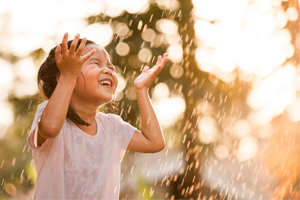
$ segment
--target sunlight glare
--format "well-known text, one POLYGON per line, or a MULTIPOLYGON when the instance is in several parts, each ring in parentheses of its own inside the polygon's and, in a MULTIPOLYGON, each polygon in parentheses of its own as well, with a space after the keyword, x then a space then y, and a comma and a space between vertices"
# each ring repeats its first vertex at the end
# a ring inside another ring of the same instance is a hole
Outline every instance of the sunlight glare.
POLYGON ((8 104, 10 103, 4 101, 0 101, 0 111, 1 109, 0 116, 0 126, 2 131, 0 133, 0 139, 4 137, 5 135, 4 127, 9 127, 14 121, 14 113, 13 113, 11 104, 8 104))
POLYGON ((169 35, 176 34, 178 31, 178 27, 177 22, 173 21, 174 20, 165 19, 161 19, 156 22, 156 26, 157 30, 167 35, 169 35))
POLYGON ((82 32, 82 36, 88 38, 98 44, 103 45, 101 46, 106 46, 112 41, 113 37, 113 31, 111 26, 107 23, 94 23, 84 28, 84 29, 82 32))
POLYGON ((4 60, 0 58, 0 93, 0 100, 2 100, 5 96, 5 98, 8 97, 8 92, 14 87, 14 83, 15 75, 11 64, 5 60, 4 60))
POLYGON ((214 152, 215 156, 220 159, 222 160, 227 158, 229 155, 229 148, 225 145, 219 145, 215 148, 214 152))
POLYGON ((174 63, 180 63, 182 61, 183 57, 183 50, 181 45, 179 44, 172 44, 168 47, 167 51, 169 60, 173 62, 174 63))
POLYGON ((249 136, 248 137, 242 138, 239 143, 238 146, 237 157, 240 162, 242 162, 252 158, 257 154, 258 147, 257 145, 257 141, 255 137, 249 136))
POLYGON ((240 138, 244 137, 250 134, 251 128, 251 127, 248 121, 246 120, 240 119, 242 120, 238 120, 234 125, 233 129, 234 135, 240 138))
POLYGON ((287 16, 290 21, 296 21, 298 18, 299 14, 296 8, 294 7, 289 7, 286 11, 287 16))
POLYGON ((287 111, 291 120, 295 122, 299 122, 300 120, 300 97, 296 97, 298 98, 295 98, 292 104, 288 107, 287 111))
POLYGON ((168 85, 165 83, 159 83, 154 87, 153 94, 152 92, 153 99, 158 100, 160 99, 169 97, 170 93, 170 91, 168 85))
POLYGON ((116 92, 122 92, 126 87, 127 82, 123 76, 122 74, 118 73, 117 74, 118 80, 118 84, 116 90, 116 92))
POLYGON ((198 135, 199 139, 202 143, 207 144, 215 142, 218 138, 219 134, 219 130, 218 129, 216 120, 213 117, 209 116, 205 116, 201 118, 197 126, 198 126, 199 131, 198 135))
POLYGON ((179 4, 178 0, 156 0, 158 7, 162 10, 167 10, 165 9, 172 11, 177 11, 180 7, 180 2, 179 4))
POLYGON ((153 101, 153 106, 157 115, 158 119, 160 123, 163 128, 166 128, 170 126, 177 121, 179 117, 183 114, 186 108, 186 104, 184 99, 182 97, 178 96, 172 96, 168 98, 163 98, 158 101, 153 101))

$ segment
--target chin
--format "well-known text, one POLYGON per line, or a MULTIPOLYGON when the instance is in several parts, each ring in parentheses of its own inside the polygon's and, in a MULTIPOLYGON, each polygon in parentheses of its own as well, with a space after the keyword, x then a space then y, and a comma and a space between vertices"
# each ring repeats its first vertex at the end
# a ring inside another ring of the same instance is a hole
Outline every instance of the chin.
POLYGON ((102 98, 100 99, 102 100, 99 100, 100 105, 106 104, 107 103, 113 100, 113 96, 110 97, 102 98))

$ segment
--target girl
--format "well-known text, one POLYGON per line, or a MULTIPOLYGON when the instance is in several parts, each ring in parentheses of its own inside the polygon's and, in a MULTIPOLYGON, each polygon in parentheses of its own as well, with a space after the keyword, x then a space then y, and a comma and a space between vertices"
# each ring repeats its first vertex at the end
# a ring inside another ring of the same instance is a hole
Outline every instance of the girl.
POLYGON ((34 199, 119 199, 120 163, 126 150, 147 153, 152 153, 160 151, 164 148, 164 138, 158 121, 148 95, 148 89, 157 74, 161 71, 168 59, 166 54, 159 57, 156 65, 152 68, 145 67, 134 83, 141 116, 142 126, 140 131, 123 121, 120 116, 96 112, 99 106, 112 100, 117 87, 118 81, 114 67, 110 61, 108 53, 104 49, 92 42, 85 39, 79 39, 78 33, 73 40, 68 42, 68 35, 66 32, 61 44, 51 50, 46 60, 41 66, 38 73, 38 82, 39 86, 48 100, 39 105, 28 138, 28 143, 33 151, 33 156, 37 173, 37 180, 34 199))

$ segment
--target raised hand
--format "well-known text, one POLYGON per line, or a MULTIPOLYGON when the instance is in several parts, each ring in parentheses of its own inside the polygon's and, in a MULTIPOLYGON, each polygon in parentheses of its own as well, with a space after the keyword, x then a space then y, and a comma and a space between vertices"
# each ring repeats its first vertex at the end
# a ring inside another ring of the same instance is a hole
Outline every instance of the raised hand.
POLYGON ((166 52, 163 56, 164 57, 159 56, 157 62, 155 66, 150 69, 149 68, 148 66, 145 67, 140 75, 135 79, 134 84, 136 89, 144 89, 142 88, 148 89, 152 83, 155 77, 158 75, 165 65, 168 59, 166 52))
POLYGON ((81 42, 76 52, 75 50, 79 40, 80 35, 78 33, 75 37, 72 43, 71 44, 69 51, 68 48, 68 44, 67 46, 68 38, 68 33, 65 33, 62 42, 61 47, 59 44, 57 47, 55 51, 55 60, 58 67, 61 75, 69 76, 74 78, 78 78, 77 77, 81 70, 82 66, 83 63, 87 60, 94 54, 96 50, 94 49, 82 56, 81 55, 86 43, 86 38, 84 37, 81 42))

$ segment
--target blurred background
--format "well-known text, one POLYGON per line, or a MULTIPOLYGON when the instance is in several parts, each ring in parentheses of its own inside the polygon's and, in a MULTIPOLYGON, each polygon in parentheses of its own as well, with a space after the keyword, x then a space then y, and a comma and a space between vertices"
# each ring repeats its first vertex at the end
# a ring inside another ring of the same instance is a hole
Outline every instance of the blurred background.
POLYGON ((35 188, 36 174, 31 151, 27 144, 27 139, 37 106, 41 101, 36 81, 37 71, 51 49, 61 42, 64 32, 68 32, 71 39, 78 33, 106 48, 118 72, 119 84, 114 100, 118 108, 116 112, 126 121, 140 129, 139 111, 133 82, 144 66, 154 66, 158 56, 167 51, 169 58, 168 63, 148 90, 162 127, 166 141, 166 147, 162 152, 154 154, 144 154, 128 152, 122 162, 120 199, 300 199, 300 67, 299 63, 300 37, 299 0, 125 0, 44 0, 11 0, 1 1, 0 12, 0 191, 0 199, 31 199, 35 188))

